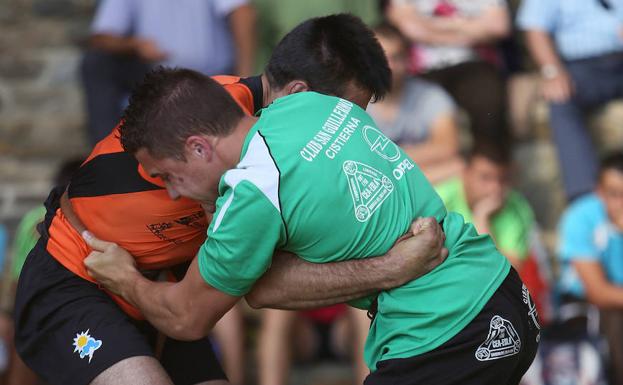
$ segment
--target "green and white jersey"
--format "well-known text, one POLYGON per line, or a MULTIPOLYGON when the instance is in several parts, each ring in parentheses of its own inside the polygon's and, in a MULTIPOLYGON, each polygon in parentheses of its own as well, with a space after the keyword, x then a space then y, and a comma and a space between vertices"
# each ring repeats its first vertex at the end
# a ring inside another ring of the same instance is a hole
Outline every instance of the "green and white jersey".
POLYGON ((449 256, 446 261, 424 277, 398 288, 379 294, 377 315, 371 327, 366 345, 365 358, 370 368, 374 370, 378 361, 393 358, 411 357, 431 350, 453 337, 475 317, 504 279, 511 265, 499 254, 488 236, 478 236, 472 225, 466 224, 458 213, 447 215, 443 203, 417 166, 401 149, 382 134, 365 111, 348 101, 307 91, 281 98, 266 108, 245 139, 238 167, 226 172, 220 181, 216 212, 208 232, 208 238, 199 253, 199 269, 206 282, 217 289, 234 296, 245 295, 255 282, 270 266, 273 253, 278 249, 290 251, 311 262, 322 263, 382 255, 389 250, 397 238, 407 231, 413 219, 422 216, 432 216, 443 222, 449 256))

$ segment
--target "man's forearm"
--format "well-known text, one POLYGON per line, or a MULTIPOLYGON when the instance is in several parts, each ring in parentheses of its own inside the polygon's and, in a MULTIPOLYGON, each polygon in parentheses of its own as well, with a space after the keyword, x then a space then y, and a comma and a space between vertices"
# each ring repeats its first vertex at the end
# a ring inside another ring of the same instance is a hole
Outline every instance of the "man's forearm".
POLYGON ((388 256, 323 264, 310 263, 294 255, 285 253, 278 253, 273 259, 273 263, 271 267, 254 286, 252 291, 246 296, 247 301, 253 308, 273 308, 293 310, 326 306, 359 298, 403 284, 406 280, 396 277, 399 265, 388 263, 388 256))
POLYGON ((192 322, 187 319, 190 312, 184 310, 190 308, 190 304, 186 303, 191 299, 185 299, 181 300, 175 296, 175 284, 168 282, 154 282, 144 278, 141 274, 136 274, 133 279, 133 283, 126 285, 127 290, 120 294, 125 299, 140 310, 144 317, 159 330, 170 337, 181 340, 192 340, 201 338, 204 333, 196 332, 197 330, 189 329, 188 325, 192 322))
POLYGON ((358 299, 380 291, 396 287, 428 273, 444 261, 448 254, 448 250, 443 247, 445 236, 441 227, 434 217, 419 218, 412 223, 410 228, 384 256, 363 259, 353 258, 340 262, 320 264, 310 263, 290 254, 280 253, 273 257, 273 265, 258 282, 247 296, 247 302, 253 307, 268 307, 284 309, 302 309, 323 306, 358 299))
POLYGON ((610 282, 603 267, 599 261, 591 260, 587 260, 586 257, 579 256, 573 261, 573 265, 585 289, 588 301, 600 308, 607 309, 612 308, 619 309, 623 309, 623 287, 616 285, 610 282))
POLYGON ((510 32, 510 19, 508 13, 504 7, 491 7, 476 17, 460 18, 432 18, 432 22, 436 28, 432 37, 434 40, 436 34, 443 36, 445 34, 450 40, 450 42, 463 43, 470 46, 490 43, 508 36, 510 32))
POLYGON ((132 55, 136 54, 136 40, 130 37, 118 36, 107 34, 96 34, 90 37, 89 42, 91 47, 114 54, 128 55, 132 55))
POLYGON ((560 69, 564 68, 561 60, 557 52, 553 41, 548 32, 537 30, 529 30, 525 33, 527 45, 533 59, 537 64, 541 68, 547 65, 553 65, 560 69))
POLYGON ((463 45, 468 46, 490 42, 507 36, 510 32, 510 22, 507 10, 501 7, 492 7, 479 16, 473 18, 445 17, 429 17, 419 14, 415 7, 411 5, 391 6, 391 10, 387 15, 392 23, 396 24, 407 38, 417 43, 436 45, 463 45))

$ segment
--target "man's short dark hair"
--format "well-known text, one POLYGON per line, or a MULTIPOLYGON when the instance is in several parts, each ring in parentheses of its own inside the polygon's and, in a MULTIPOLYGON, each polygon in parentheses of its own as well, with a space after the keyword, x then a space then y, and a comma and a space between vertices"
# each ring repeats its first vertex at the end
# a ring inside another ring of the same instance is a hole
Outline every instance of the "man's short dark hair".
POLYGON ((603 157, 600 163, 599 170, 599 178, 601 179, 604 173, 609 170, 613 170, 623 174, 623 152, 619 151, 609 153, 603 157))
POLYGON ((195 71, 184 69, 175 69, 160 67, 147 74, 142 83, 135 88, 130 97, 130 102, 124 113, 120 129, 122 145, 127 152, 134 153, 143 148, 156 158, 165 158, 169 157, 184 160, 184 145, 187 138, 193 135, 202 135, 223 136, 228 134, 244 115, 242 110, 223 87, 211 78, 195 71))
POLYGON ((383 50, 372 32, 359 18, 349 14, 337 14, 307 20, 295 28, 284 37, 273 51, 265 72, 271 87, 275 89, 281 89, 289 82, 295 80, 304 80, 313 91, 343 97, 349 83, 353 81, 361 88, 371 92, 374 100, 381 99, 391 88, 391 73, 383 50))
POLYGON ((489 141, 478 140, 480 141, 475 142, 471 150, 467 153, 466 158, 467 164, 471 163, 475 157, 481 157, 486 159, 493 163, 503 167, 511 166, 513 160, 512 153, 512 146, 508 143, 496 143, 489 141))

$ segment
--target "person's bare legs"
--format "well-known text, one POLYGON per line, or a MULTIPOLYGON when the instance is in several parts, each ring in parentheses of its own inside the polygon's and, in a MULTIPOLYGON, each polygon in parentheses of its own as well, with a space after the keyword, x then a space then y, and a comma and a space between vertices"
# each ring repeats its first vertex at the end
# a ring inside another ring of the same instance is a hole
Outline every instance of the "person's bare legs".
POLYGON ((348 306, 345 314, 333 322, 331 333, 331 343, 332 351, 336 353, 340 356, 346 357, 351 359, 352 367, 352 380, 354 385, 362 385, 365 378, 369 373, 368 369, 363 358, 363 354, 365 342, 370 326, 370 320, 367 315, 366 311, 348 306))
POLYGON ((14 349, 12 349, 10 364, 8 372, 7 385, 36 385, 40 383, 39 376, 32 371, 23 361, 14 349))
MULTIPOLYGON (((93 380, 89 385, 125 385, 129 384, 136 385, 173 385, 173 383, 164 369, 155 358, 147 356, 138 356, 125 359, 117 363, 104 371, 93 380)), ((229 382, 222 380, 214 380, 199 383, 196 385, 229 385, 229 382)))
POLYGON ((370 319, 369 319, 366 311, 348 306, 348 314, 352 323, 353 337, 353 354, 352 358, 353 366, 354 384, 361 385, 366 377, 370 373, 364 360, 363 355, 365 343, 370 327, 370 319))
POLYGON ((259 385, 283 385, 287 383, 292 356, 290 338, 292 334, 292 326, 297 313, 294 312, 270 309, 262 310, 262 322, 259 336, 257 349, 258 357, 258 375, 259 385))
POLYGON ((125 385, 129 384, 136 385, 173 385, 173 383, 164 369, 155 358, 147 356, 138 356, 129 358, 123 360, 110 367, 98 375, 89 385, 125 385))
POLYGON ((214 332, 219 344, 222 355, 222 361, 224 369, 232 385, 242 385, 244 382, 245 373, 244 330, 242 310, 239 303, 221 318, 214 328, 214 332))

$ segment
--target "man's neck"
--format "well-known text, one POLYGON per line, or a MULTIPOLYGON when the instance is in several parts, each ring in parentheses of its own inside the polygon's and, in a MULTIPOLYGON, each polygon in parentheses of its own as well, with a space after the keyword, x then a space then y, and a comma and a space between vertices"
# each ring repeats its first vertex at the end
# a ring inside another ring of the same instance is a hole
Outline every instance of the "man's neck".
POLYGON ((262 84, 262 89, 263 93, 262 98, 263 102, 262 106, 265 107, 273 100, 272 95, 272 90, 268 81, 267 77, 265 73, 262 73, 260 77, 262 84))
POLYGON ((222 160, 227 168, 228 169, 234 168, 240 161, 243 145, 248 134, 253 125, 257 122, 258 118, 246 115, 240 119, 240 120, 236 126, 230 134, 224 137, 219 138, 215 150, 222 160))

